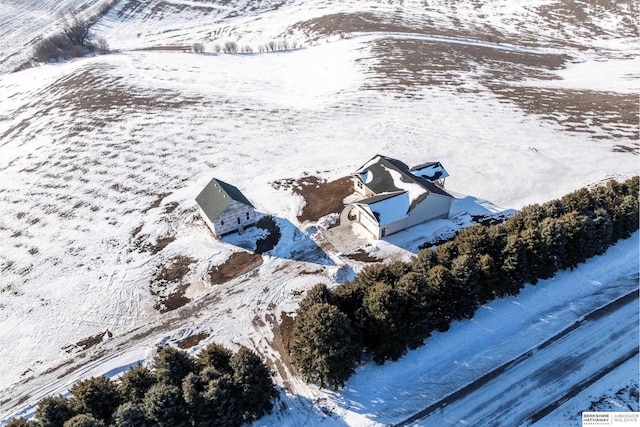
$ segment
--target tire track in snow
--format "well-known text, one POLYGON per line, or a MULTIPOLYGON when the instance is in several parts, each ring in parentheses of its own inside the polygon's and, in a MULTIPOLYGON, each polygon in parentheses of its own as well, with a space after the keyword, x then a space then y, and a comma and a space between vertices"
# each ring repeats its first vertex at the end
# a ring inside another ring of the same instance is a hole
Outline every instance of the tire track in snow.
MULTIPOLYGON (((591 312, 534 348, 507 362, 453 393, 403 421, 392 426, 395 427, 404 427, 418 421, 480 389, 490 381, 501 375, 509 369, 528 359, 540 351, 559 341, 580 327, 590 322, 595 321, 638 299, 638 290, 636 289, 591 312)), ((531 420, 538 420, 549 413, 558 406, 624 362, 639 352, 636 347, 592 375, 587 379, 571 387, 570 391, 546 407, 527 417, 531 420)))

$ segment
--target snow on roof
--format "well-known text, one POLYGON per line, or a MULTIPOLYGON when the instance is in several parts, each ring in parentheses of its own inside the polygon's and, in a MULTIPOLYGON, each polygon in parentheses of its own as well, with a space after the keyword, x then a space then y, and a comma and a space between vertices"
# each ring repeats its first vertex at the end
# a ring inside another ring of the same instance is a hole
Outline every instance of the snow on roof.
POLYGON ((355 203, 365 208, 368 212, 372 214, 380 226, 384 226, 395 222, 407 217, 410 206, 409 193, 405 191, 384 194, 365 199, 355 203))
POLYGON ((410 169, 410 172, 415 175, 432 181, 445 178, 449 176, 447 172, 441 164, 440 162, 429 162, 415 166, 410 169))
MULTIPOLYGON (((399 191, 408 191, 411 193, 410 198, 412 202, 417 202, 419 198, 423 199, 430 194, 434 193, 446 196, 451 197, 448 193, 430 181, 427 177, 416 174, 404 163, 396 159, 380 155, 376 155, 356 171, 353 175, 362 181, 370 190, 376 194, 389 193, 399 191)), ((433 174, 437 176, 437 171, 441 171, 441 175, 433 179, 439 179, 448 175, 439 162, 432 162, 421 166, 428 171, 434 170, 433 174)))
POLYGON ((389 174, 393 180, 394 186, 408 193, 409 205, 411 206, 420 198, 424 198, 425 193, 429 194, 427 189, 425 189, 423 185, 418 184, 415 180, 407 180, 404 174, 396 170, 387 168, 389 174))

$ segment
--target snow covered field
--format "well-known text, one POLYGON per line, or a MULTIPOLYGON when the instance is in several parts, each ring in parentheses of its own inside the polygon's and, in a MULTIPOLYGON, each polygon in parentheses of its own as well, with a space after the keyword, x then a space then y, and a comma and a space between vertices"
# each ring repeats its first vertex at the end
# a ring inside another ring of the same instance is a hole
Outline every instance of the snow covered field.
MULTIPOLYGON (((63 391, 80 377, 120 371, 123 366, 151 357, 157 344, 174 343, 199 332, 209 336, 190 350, 195 351, 213 340, 229 346, 248 345, 269 360, 289 392, 280 411, 261 423, 268 425, 369 425, 398 422, 559 331, 589 311, 638 286, 638 235, 575 271, 526 289, 518 298, 492 302, 480 310, 472 321, 458 324, 397 363, 362 367, 341 393, 329 393, 304 384, 291 375, 275 345, 277 324, 285 312, 293 312, 302 293, 317 282, 332 284, 350 279, 363 265, 326 246, 314 223, 299 223, 297 216, 304 202, 300 196, 273 183, 308 174, 331 180, 347 175, 378 152, 413 163, 437 160, 448 169, 447 189, 467 198, 456 213, 497 212, 555 198, 580 187, 638 174, 637 35, 625 25, 637 10, 633 2, 596 3, 582 22, 554 1, 494 2, 477 8, 472 1, 393 4, 369 0, 351 8, 340 2, 232 2, 225 6, 207 2, 137 2, 122 0, 94 27, 95 37, 104 37, 119 53, 36 67, 0 77, 0 272, 0 421, 51 393, 63 391), (283 237, 258 268, 222 285, 211 285, 208 272, 242 248, 213 238, 196 214, 194 197, 213 175, 240 188, 261 212, 275 216, 283 237), (229 40, 253 46, 254 54, 228 55, 211 53, 216 44, 229 40), (180 257, 188 258, 187 271, 174 282, 158 284, 158 271, 175 267, 180 257), (290 51, 257 54, 260 44, 285 38, 305 48, 290 51), (131 50, 187 46, 203 41, 207 52, 201 55, 164 50, 131 50), (190 302, 172 311, 157 310, 158 305, 178 293, 190 302), (552 307, 544 297, 551 286, 567 291, 552 307)), ((420 243, 457 224, 429 224, 363 247, 368 253, 407 259, 420 243)), ((25 50, 32 42, 18 32, 36 35, 48 27, 32 19, 37 9, 0 0, 3 42, 20 35, 25 50)), ((637 369, 626 376, 618 369, 539 422, 550 426, 618 383, 637 383, 637 369)), ((51 23, 62 4, 41 3, 39 18, 51 23)), ((6 49, 1 64, 15 64, 11 49, 6 49)))

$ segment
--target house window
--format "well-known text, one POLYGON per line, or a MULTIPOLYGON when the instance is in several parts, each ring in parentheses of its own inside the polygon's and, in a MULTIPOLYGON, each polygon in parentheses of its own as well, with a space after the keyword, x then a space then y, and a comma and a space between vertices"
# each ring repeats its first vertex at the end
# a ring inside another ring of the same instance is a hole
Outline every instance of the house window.
POLYGON ((239 216, 237 219, 238 224, 241 224, 241 220, 239 216))
POLYGON ((224 225, 224 220, 220 220, 222 221, 220 222, 223 227, 224 225))
POLYGON ((248 221, 250 218, 250 213, 248 212, 246 212, 246 220, 248 221))

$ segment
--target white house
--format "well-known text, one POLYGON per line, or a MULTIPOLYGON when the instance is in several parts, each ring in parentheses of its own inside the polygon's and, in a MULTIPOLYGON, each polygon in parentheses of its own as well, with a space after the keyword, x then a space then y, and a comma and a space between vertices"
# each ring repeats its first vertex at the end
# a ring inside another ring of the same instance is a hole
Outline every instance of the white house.
POLYGON ((215 236, 218 237, 240 230, 255 223, 258 218, 254 207, 238 188, 220 180, 213 178, 199 194, 196 199, 202 217, 215 236))
POLYGON ((435 218, 448 218, 450 206, 453 197, 444 190, 444 180, 449 174, 439 162, 426 163, 410 168, 401 161, 381 155, 376 155, 353 174, 355 190, 366 198, 353 203, 356 220, 377 238, 381 238, 385 236, 435 218))

